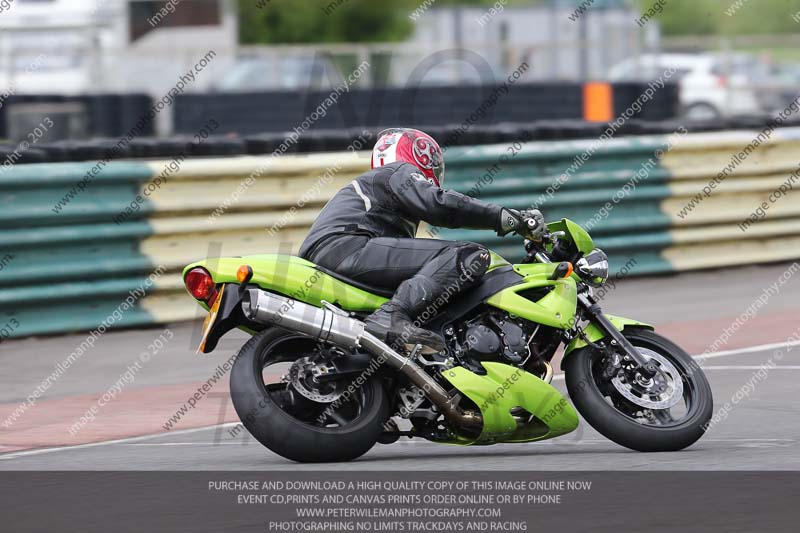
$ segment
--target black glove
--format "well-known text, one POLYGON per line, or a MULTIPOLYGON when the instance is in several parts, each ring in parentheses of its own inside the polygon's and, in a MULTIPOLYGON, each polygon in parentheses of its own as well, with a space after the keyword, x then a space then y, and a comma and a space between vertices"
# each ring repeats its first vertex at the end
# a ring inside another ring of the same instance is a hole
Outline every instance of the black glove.
POLYGON ((546 227, 543 215, 539 210, 534 209, 522 211, 521 212, 514 209, 504 208, 501 211, 497 231, 498 235, 503 236, 514 231, 525 238, 535 242, 540 242, 546 231, 546 227))
POLYGON ((503 208, 500 213, 496 232, 500 236, 504 236, 509 233, 517 231, 521 227, 523 219, 519 211, 513 209, 503 208))

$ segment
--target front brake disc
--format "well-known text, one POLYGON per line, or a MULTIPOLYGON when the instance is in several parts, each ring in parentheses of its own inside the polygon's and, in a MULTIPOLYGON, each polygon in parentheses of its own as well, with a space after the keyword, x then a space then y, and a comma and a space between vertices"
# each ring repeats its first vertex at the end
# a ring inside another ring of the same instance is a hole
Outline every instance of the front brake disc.
POLYGON ((648 382, 643 380, 631 379, 622 372, 613 377, 611 381, 615 389, 625 398, 634 404, 647 409, 660 410, 668 409, 679 403, 683 397, 683 382, 680 374, 676 367, 664 356, 646 348, 637 347, 640 353, 646 358, 655 362, 661 371, 648 382))

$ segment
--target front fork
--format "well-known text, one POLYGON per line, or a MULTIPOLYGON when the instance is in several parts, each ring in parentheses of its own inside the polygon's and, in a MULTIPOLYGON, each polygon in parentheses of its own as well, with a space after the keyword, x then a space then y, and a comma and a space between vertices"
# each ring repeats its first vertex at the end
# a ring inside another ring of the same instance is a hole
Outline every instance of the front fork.
MULTIPOLYGON (((612 339, 610 343, 613 349, 622 356, 629 356, 637 365, 639 371, 644 377, 649 379, 659 373, 657 366, 651 361, 642 356, 636 348, 632 345, 603 313, 597 301, 588 293, 582 294, 578 293, 578 305, 583 308, 586 318, 591 320, 604 331, 612 339)), ((526 240, 526 250, 528 254, 526 262, 534 261, 547 264, 552 263, 549 256, 531 242, 526 240)))
POLYGON ((614 325, 603 313, 597 301, 590 294, 578 294, 578 304, 584 311, 586 318, 601 328, 611 339, 610 346, 618 353, 624 356, 628 356, 636 363, 641 374, 646 378, 651 378, 659 372, 657 366, 650 360, 644 357, 614 325))

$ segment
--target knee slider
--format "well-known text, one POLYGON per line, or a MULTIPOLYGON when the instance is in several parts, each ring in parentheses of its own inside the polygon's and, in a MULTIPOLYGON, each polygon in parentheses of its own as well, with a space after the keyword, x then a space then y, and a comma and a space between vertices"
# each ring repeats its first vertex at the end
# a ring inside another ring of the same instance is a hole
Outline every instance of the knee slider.
POLYGON ((460 243, 457 249, 457 261, 459 272, 468 279, 475 281, 479 280, 488 270, 491 260, 489 252, 485 247, 474 243, 460 243))

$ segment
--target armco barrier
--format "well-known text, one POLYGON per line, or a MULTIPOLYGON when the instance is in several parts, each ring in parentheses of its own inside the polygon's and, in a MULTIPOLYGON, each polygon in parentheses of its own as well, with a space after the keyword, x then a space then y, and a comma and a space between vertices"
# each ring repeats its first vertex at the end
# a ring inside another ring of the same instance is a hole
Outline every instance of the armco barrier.
MULTIPOLYGON (((338 130, 387 127, 401 124, 429 129, 450 124, 459 125, 469 120, 472 126, 485 126, 503 123, 524 123, 565 119, 607 121, 621 114, 648 90, 649 82, 626 82, 606 84, 608 100, 605 113, 587 115, 587 107, 597 107, 596 99, 586 97, 594 93, 584 91, 584 84, 575 82, 521 83, 506 85, 411 86, 361 89, 353 88, 338 95, 336 106, 313 120, 307 120, 312 116, 317 117, 315 111, 331 94, 330 90, 290 90, 244 93, 186 93, 176 97, 174 108, 175 131, 191 135, 204 125, 210 116, 217 118, 221 124, 220 133, 247 135, 268 132, 281 133, 295 130, 305 123, 310 130, 338 130)), ((679 85, 668 82, 644 102, 635 118, 650 121, 671 119, 679 114, 679 85)))
MULTIPOLYGON (((196 318, 201 312, 184 291, 179 274, 182 265, 207 256, 295 252, 321 206, 331 194, 369 166, 368 154, 344 152, 327 154, 187 160, 140 204, 134 200, 171 161, 112 162, 56 213, 53 209, 95 163, 22 164, 0 171, 0 328, 9 336, 92 329, 98 326, 139 325, 196 318), (133 203, 139 208, 118 225, 113 219, 133 203), (217 217, 208 216, 236 193, 240 195, 217 217), (246 177, 260 175, 249 187, 241 187, 246 177), (146 280, 160 266, 165 273, 146 280)), ((800 128, 778 130, 718 185, 711 196, 698 201, 695 196, 731 162, 731 158, 759 134, 755 131, 692 134, 676 137, 674 147, 658 161, 654 152, 668 149, 667 135, 612 140, 598 146, 594 141, 526 142, 518 150, 500 145, 448 149, 448 186, 511 207, 523 208, 532 204, 577 160, 579 167, 542 206, 548 218, 570 217, 581 223, 596 221, 591 231, 598 245, 610 254, 614 270, 628 262, 632 276, 800 258, 800 194, 793 191, 770 206, 765 218, 743 232, 736 226, 783 184, 800 163, 800 128), (604 218, 596 215, 604 206, 609 214, 604 218), (642 169, 648 169, 645 177, 633 178, 642 169), (619 194, 628 185, 629 195, 619 194)), ((519 259, 522 246, 516 237, 496 238, 492 232, 421 228, 420 236, 477 240, 511 259, 519 259)))
MULTIPOLYGON (((69 96, 57 94, 12 94, 3 99, 3 104, 0 108, 0 138, 7 138, 7 113, 19 104, 43 104, 78 103, 85 106, 87 123, 87 133, 94 137, 109 137, 122 135, 128 132, 141 118, 147 114, 153 104, 152 98, 145 94, 126 93, 122 94, 93 94, 69 96)), ((145 124, 140 135, 152 135, 155 131, 154 123, 150 121, 145 124)))
MULTIPOLYGON (((215 157, 227 157, 243 155, 268 155, 280 149, 285 155, 299 153, 341 152, 352 146, 366 146, 365 138, 373 138, 383 127, 348 129, 316 129, 306 132, 291 147, 285 144, 287 132, 249 134, 239 137, 234 134, 222 135, 211 135, 200 145, 192 135, 177 135, 165 138, 136 137, 125 146, 119 146, 119 138, 96 138, 80 141, 38 142, 23 150, 19 143, 0 143, 0 160, 10 160, 17 164, 71 162, 79 162, 103 158, 109 149, 114 148, 120 150, 115 159, 168 159, 185 153, 192 156, 215 157)), ((573 119, 543 120, 522 123, 519 118, 515 121, 472 127, 465 131, 462 124, 447 124, 422 128, 448 147, 509 143, 524 137, 538 141, 593 139, 599 137, 607 127, 607 123, 573 119)), ((657 121, 633 118, 620 125, 614 134, 615 138, 631 136, 669 134, 680 126, 693 133, 743 129, 763 129, 774 118, 765 114, 757 116, 744 116, 696 121, 661 120, 657 121)), ((797 126, 799 121, 790 119, 784 123, 784 127, 797 126)))

